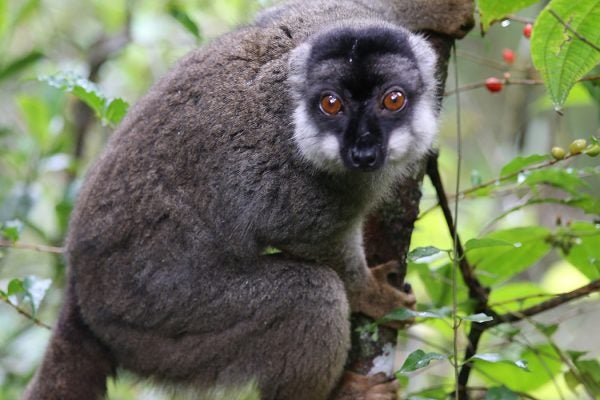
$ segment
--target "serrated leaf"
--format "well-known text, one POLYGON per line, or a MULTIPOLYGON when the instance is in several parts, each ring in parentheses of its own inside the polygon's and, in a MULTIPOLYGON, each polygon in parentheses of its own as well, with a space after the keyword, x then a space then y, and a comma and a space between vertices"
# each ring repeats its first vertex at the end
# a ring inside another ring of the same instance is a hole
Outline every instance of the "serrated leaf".
POLYGON ((465 251, 481 248, 485 248, 494 247, 504 246, 515 247, 514 243, 508 241, 495 239, 491 238, 484 238, 480 239, 471 239, 465 243, 465 251))
POLYGON ((509 15, 536 3, 538 0, 478 0, 482 31, 485 32, 495 21, 499 21, 505 18, 509 15))
POLYGON ((552 0, 539 15, 534 26, 531 42, 531 51, 533 63, 540 72, 545 82, 556 109, 560 109, 564 103, 572 86, 600 62, 600 52, 581 40, 553 15, 551 11, 555 13, 573 30, 598 47, 600 47, 600 32, 597 27, 600 19, 600 0, 579 1, 565 0, 552 0))
POLYGON ((551 159, 550 155, 542 155, 535 154, 527 156, 518 156, 513 159, 502 167, 500 173, 500 177, 511 175, 533 165, 535 165, 551 159))
POLYGON ((408 255, 408 259, 412 261, 415 261, 422 258, 430 257, 437 254, 442 252, 443 250, 440 249, 432 246, 427 246, 425 247, 420 247, 416 248, 409 253, 408 255))
POLYGON ((71 73, 65 73, 61 72, 51 76, 39 76, 39 80, 45 82, 51 86, 74 95, 90 107, 95 113, 97 117, 101 119, 102 123, 107 123, 113 125, 117 124, 123 118, 127 111, 128 103, 119 98, 113 99, 106 97, 93 82, 71 73))
POLYGON ((487 390, 484 400, 518 400, 519 396, 508 388, 504 386, 499 387, 494 387, 487 390))
POLYGON ((28 67, 34 64, 38 61, 44 57, 44 55, 41 51, 33 50, 27 54, 12 61, 5 65, 0 68, 0 80, 6 79, 22 71, 28 67))
POLYGON ((494 318, 485 314, 486 313, 478 313, 476 314, 475 314, 463 317, 460 317, 461 320, 464 320, 478 323, 482 323, 489 322, 494 320, 494 318))
POLYGON ((427 367, 432 361, 439 360, 446 360, 447 356, 437 353, 433 352, 429 353, 425 353, 424 351, 419 349, 410 354, 407 358, 398 372, 403 374, 427 367))
POLYGON ((176 20, 189 32, 198 40, 201 40, 200 30, 196 23, 195 23, 184 9, 174 2, 170 2, 168 6, 168 13, 176 20))

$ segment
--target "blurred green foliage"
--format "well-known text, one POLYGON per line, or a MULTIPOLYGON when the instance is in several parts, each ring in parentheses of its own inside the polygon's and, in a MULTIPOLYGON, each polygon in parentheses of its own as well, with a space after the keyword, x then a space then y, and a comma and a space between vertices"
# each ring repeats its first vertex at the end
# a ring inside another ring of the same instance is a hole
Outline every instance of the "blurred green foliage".
MULTIPOLYGON (((110 0, 0 0, 0 241, 0 327, 0 400, 17 398, 40 361, 49 333, 42 324, 55 321, 66 269, 60 253, 77 190, 88 166, 98 155, 115 126, 128 109, 180 56, 212 38, 250 20, 267 1, 231 0, 110 0), (31 244, 47 246, 36 251, 31 244)), ((567 148, 572 139, 598 136, 599 113, 597 80, 576 86, 565 103, 562 117, 554 113, 552 100, 540 85, 511 85, 494 95, 482 88, 461 93, 463 154, 461 175, 457 175, 456 146, 456 97, 446 98, 440 138, 442 176, 448 189, 461 180, 459 230, 478 278, 492 288, 490 303, 496 312, 515 312, 600 278, 600 194, 598 158, 570 154, 565 161, 555 162, 547 154, 555 144, 567 148)), ((591 333, 600 329, 597 295, 514 325, 500 325, 484 335, 470 385, 492 387, 487 398, 517 398, 513 391, 525 391, 538 398, 575 399, 600 390, 600 344, 591 333), (527 361, 529 373, 519 368, 519 361, 527 361)), ((451 302, 451 239, 443 223, 431 186, 424 184, 423 214, 414 233, 409 278, 420 302, 417 325, 412 332, 429 344, 413 340, 403 343, 411 355, 408 371, 432 363, 432 374, 408 374, 404 395, 443 399, 451 389, 452 375, 447 363, 453 335, 447 316, 451 302)), ((492 25, 484 38, 474 32, 458 44, 459 84, 477 83, 492 75, 521 79, 537 79, 529 54, 530 42, 521 35, 522 23, 492 25), (503 48, 511 48, 517 56, 514 64, 506 64, 501 58, 503 48)), ((110 399, 159 399, 171 397, 126 375, 110 385, 110 399)), ((458 311, 462 319, 460 342, 464 342, 464 328, 487 320, 475 313, 465 285, 459 280, 458 311)), ((522 17, 533 19, 541 9, 539 3, 524 11, 522 17)), ((484 1, 487 10, 494 11, 494 1, 484 1)), ((451 80, 447 90, 456 89, 451 80)))

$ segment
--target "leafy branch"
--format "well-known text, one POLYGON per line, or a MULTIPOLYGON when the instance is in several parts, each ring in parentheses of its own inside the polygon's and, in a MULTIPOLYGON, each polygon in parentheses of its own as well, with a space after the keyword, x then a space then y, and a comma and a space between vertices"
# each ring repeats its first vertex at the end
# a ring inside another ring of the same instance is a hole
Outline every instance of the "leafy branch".
MULTIPOLYGON (((509 169, 509 171, 499 177, 480 183, 458 192, 458 198, 464 198, 468 196, 491 187, 497 186, 505 182, 514 180, 521 175, 526 174, 530 172, 547 168, 575 157, 580 156, 585 153, 574 153, 572 152, 567 154, 561 159, 548 159, 549 157, 540 158, 545 160, 534 165, 530 165, 511 171, 508 167, 503 169, 509 169)), ((418 218, 422 218, 434 210, 441 205, 438 194, 438 203, 437 203, 421 212, 418 218)), ((446 200, 455 200, 456 196, 446 196, 446 200)), ((565 205, 569 205, 567 200, 561 200, 565 205)), ((542 202, 542 198, 535 201, 538 202, 542 202)), ((553 202, 553 200, 548 200, 548 202, 553 202)), ((520 208, 524 206, 516 206, 520 208)), ((498 219, 502 217, 501 215, 498 219)))
MULTIPOLYGON (((469 298, 474 302, 475 313, 482 313, 492 318, 490 320, 472 324, 468 333, 468 343, 464 356, 464 360, 471 360, 476 355, 480 340, 484 332, 493 327, 506 323, 515 323, 539 314, 595 292, 600 292, 600 279, 595 280, 584 286, 572 291, 564 293, 535 305, 516 312, 508 312, 500 315, 491 307, 488 301, 491 289, 483 285, 476 275, 473 268, 467 260, 464 249, 459 237, 440 175, 437 160, 437 153, 428 159, 427 173, 435 189, 450 235, 453 239, 458 259, 458 266, 464 282, 468 289, 469 298)), ((461 367, 457 383, 458 398, 462 400, 468 399, 468 390, 467 386, 472 368, 472 362, 466 362, 461 367)), ((554 159, 546 164, 552 164, 558 161, 554 159)))
MULTIPOLYGON (((505 86, 513 85, 536 86, 544 85, 546 83, 542 80, 538 79, 520 79, 512 78, 507 72, 500 81, 505 86)), ((484 88, 486 87, 486 81, 481 81, 483 82, 478 82, 464 85, 456 89, 449 90, 444 93, 444 96, 450 96, 455 94, 458 92, 464 92, 477 89, 484 88)), ((580 82, 596 81, 600 80, 600 75, 592 75, 581 78, 577 81, 580 82)))

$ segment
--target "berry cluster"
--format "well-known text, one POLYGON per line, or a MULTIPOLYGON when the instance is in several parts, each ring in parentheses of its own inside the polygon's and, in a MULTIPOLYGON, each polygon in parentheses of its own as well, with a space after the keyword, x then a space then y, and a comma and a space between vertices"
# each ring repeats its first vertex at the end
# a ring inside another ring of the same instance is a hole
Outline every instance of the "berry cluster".
MULTIPOLYGON (((485 86, 489 92, 496 93, 502 91, 506 82, 506 79, 503 80, 495 77, 491 77, 485 80, 485 86)), ((515 62, 516 57, 514 51, 510 49, 504 49, 502 55, 503 59, 506 64, 510 66, 515 62)), ((533 28, 532 24, 529 23, 524 26, 523 33, 524 37, 530 39, 533 28)))

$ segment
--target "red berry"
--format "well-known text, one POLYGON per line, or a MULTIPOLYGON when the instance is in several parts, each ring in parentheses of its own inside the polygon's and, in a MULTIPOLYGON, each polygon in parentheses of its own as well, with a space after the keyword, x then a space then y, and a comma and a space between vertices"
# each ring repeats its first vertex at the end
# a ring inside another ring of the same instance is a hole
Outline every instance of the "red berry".
POLYGON ((510 65, 514 63, 515 59, 515 53, 510 49, 504 49, 503 52, 503 58, 506 64, 510 65))
POLYGON ((486 79, 485 84, 486 88, 491 92, 493 93, 500 92, 503 88, 504 85, 502 81, 497 78, 493 77, 489 77, 491 78, 486 79))
POLYGON ((528 23, 529 24, 526 24, 523 30, 523 34, 526 38, 530 38, 531 36, 532 31, 533 27, 532 24, 528 23))

